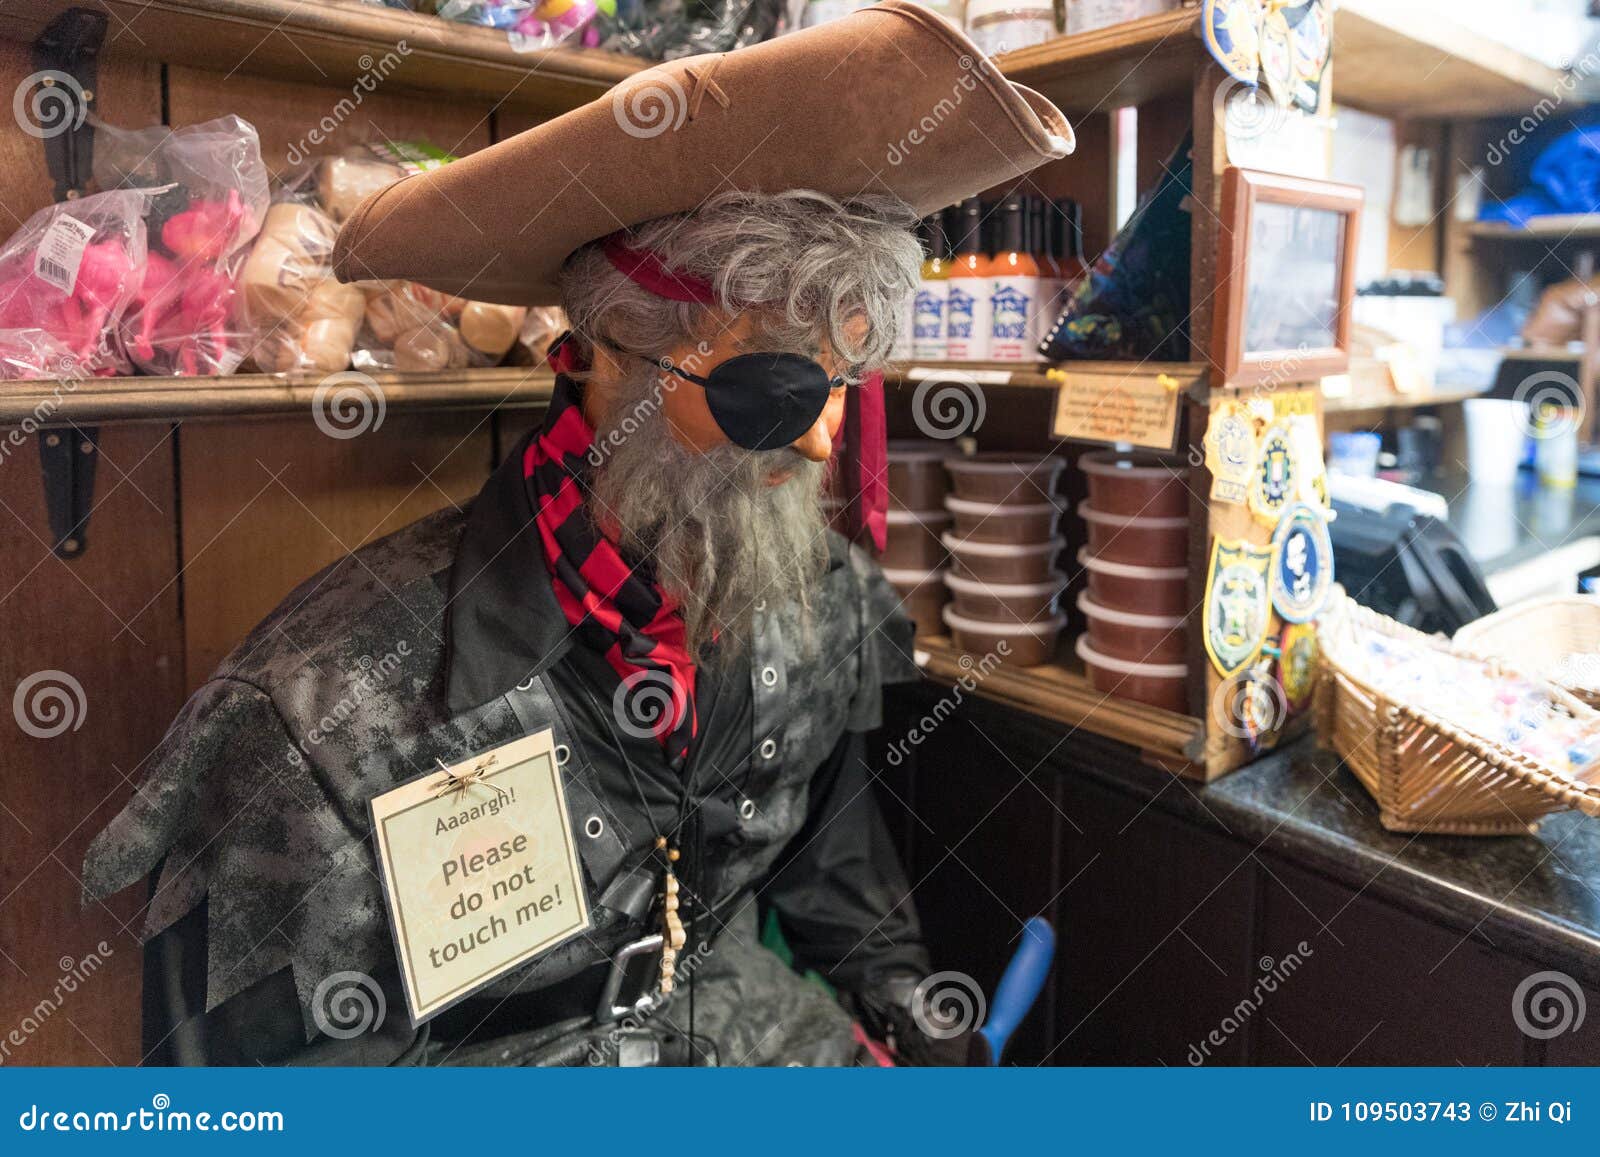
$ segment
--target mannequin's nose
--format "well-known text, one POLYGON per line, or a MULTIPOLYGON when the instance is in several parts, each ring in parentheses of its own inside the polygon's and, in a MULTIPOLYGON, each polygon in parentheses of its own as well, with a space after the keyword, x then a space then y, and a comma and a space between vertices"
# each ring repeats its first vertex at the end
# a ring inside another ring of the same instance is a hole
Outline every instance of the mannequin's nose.
POLYGON ((791 444, 792 449, 806 459, 823 463, 831 456, 834 444, 844 420, 845 406, 845 390, 841 388, 832 391, 822 412, 808 430, 791 444))
POLYGON ((823 413, 807 432, 791 444, 792 449, 806 459, 817 462, 824 462, 831 456, 833 447, 833 438, 829 428, 828 414, 823 413))

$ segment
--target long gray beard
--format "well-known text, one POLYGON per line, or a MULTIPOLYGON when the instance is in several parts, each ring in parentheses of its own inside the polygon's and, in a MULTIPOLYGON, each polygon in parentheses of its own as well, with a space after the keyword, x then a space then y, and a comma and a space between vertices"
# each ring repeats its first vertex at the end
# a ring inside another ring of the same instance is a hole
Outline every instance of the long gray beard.
POLYGON ((678 444, 659 405, 658 370, 646 364, 618 391, 619 402, 591 451, 591 514, 601 526, 618 531, 620 548, 630 563, 649 562, 662 589, 681 605, 690 653, 704 661, 714 634, 721 658, 737 656, 748 643, 757 603, 798 605, 809 640, 810 608, 827 559, 826 526, 820 499, 826 467, 787 449, 752 452, 728 443, 701 455, 678 444), (776 471, 788 471, 788 479, 775 487, 766 480, 776 471))

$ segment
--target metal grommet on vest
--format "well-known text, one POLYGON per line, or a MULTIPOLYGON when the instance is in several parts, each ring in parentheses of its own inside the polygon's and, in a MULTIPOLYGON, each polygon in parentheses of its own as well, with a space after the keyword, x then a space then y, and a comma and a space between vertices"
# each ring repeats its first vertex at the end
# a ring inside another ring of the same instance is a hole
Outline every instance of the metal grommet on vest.
POLYGON ((585 820, 584 827, 585 835, 592 839, 598 839, 604 832, 604 823, 598 815, 591 815, 585 820))
POLYGON ((761 670, 760 677, 762 684, 769 689, 776 686, 778 679, 778 673, 774 666, 768 665, 761 670))
POLYGON ((759 754, 762 759, 766 760, 770 760, 777 754, 777 744, 774 739, 768 738, 762 742, 759 748, 759 754))
POLYGON ((743 798, 738 807, 738 813, 741 819, 748 822, 754 818, 757 810, 754 801, 749 798, 743 798))
POLYGON ((554 749, 555 760, 557 767, 563 767, 567 764, 571 757, 571 750, 569 746, 565 744, 557 744, 554 749))
POLYGON ((515 689, 520 692, 525 692, 530 691, 533 687, 537 677, 536 675, 530 674, 526 679, 516 685, 515 689))

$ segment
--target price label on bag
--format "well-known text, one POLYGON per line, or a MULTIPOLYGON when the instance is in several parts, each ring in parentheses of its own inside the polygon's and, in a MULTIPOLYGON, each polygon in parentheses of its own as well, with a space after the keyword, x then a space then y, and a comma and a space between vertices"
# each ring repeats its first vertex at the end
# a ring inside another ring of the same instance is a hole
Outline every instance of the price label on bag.
POLYGON ((47 227, 35 253, 34 272, 36 276, 69 295, 74 291, 85 249, 96 233, 93 227, 65 213, 61 213, 47 227))
POLYGON ((589 927, 590 917, 551 732, 548 728, 407 783, 371 800, 374 839, 412 1023, 424 1020, 589 927))

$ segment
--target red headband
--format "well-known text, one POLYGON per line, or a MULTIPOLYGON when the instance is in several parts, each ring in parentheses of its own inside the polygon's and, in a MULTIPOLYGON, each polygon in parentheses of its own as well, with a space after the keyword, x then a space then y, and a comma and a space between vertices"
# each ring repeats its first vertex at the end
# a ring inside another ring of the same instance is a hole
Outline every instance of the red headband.
POLYGON ((713 305, 717 303, 715 291, 710 283, 688 274, 668 269, 654 253, 630 247, 623 241, 621 233, 614 233, 603 240, 603 252, 616 270, 652 294, 674 301, 713 305))

